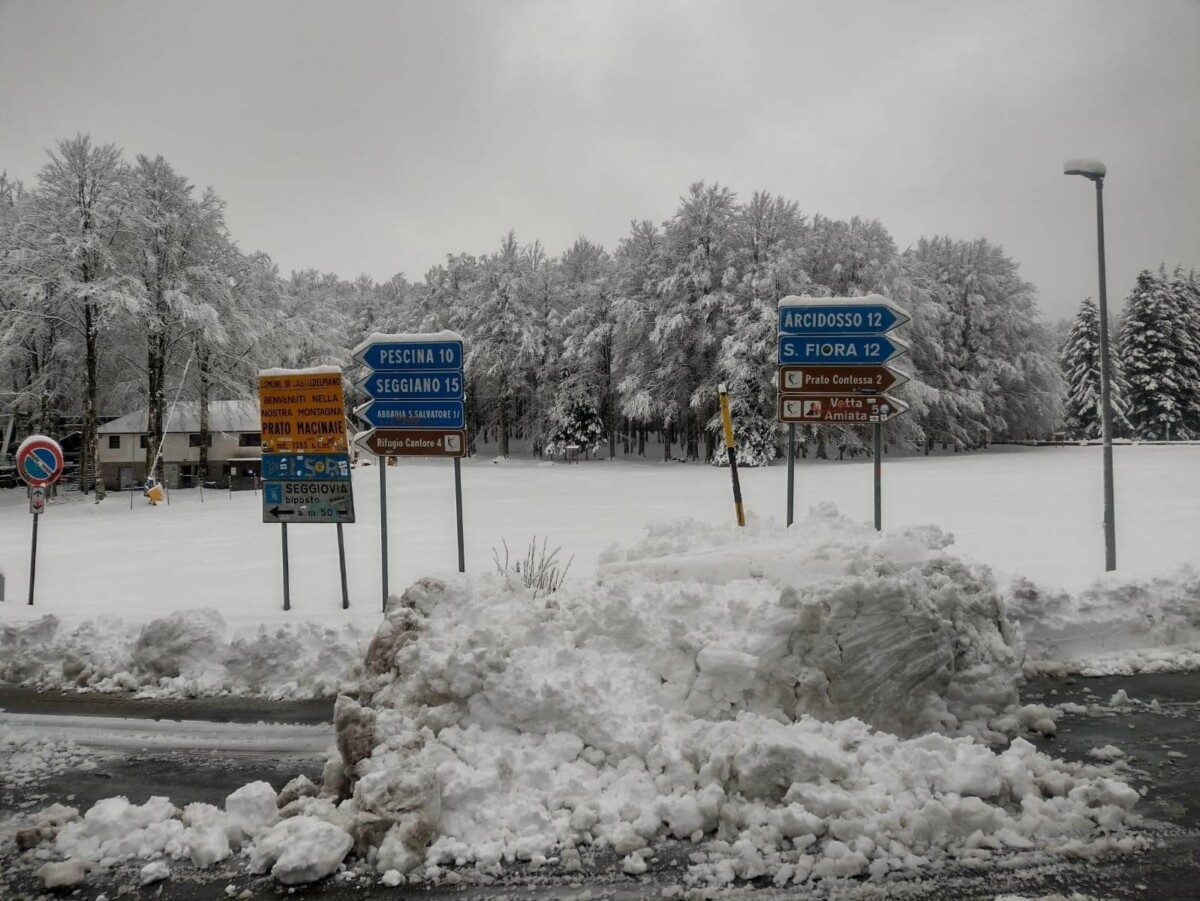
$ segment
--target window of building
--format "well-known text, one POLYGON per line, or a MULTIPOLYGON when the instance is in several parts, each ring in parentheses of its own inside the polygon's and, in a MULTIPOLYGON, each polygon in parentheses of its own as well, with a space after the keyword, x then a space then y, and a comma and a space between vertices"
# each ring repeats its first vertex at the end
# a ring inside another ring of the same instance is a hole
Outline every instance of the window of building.
MULTIPOLYGON (((198 433, 189 434, 189 447, 196 448, 201 447, 201 435, 198 433)), ((213 436, 211 432, 208 435, 206 446, 211 448, 213 445, 213 436)))
POLYGON ((261 443, 261 433, 241 433, 239 436, 239 447, 259 447, 261 443))
POLYGON ((111 450, 119 450, 121 446, 121 435, 108 435, 108 448, 111 450))
POLYGON ((144 434, 139 436, 139 447, 144 449, 148 447, 148 436, 144 434))

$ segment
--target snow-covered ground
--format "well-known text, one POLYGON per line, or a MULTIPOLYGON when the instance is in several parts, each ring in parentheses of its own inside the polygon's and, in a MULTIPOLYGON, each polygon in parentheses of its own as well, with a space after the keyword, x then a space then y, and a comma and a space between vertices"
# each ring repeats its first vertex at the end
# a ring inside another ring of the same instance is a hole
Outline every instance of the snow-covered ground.
MULTIPOLYGON (((234 692, 286 696, 331 695, 350 680, 382 615, 378 467, 359 467, 354 476, 357 522, 345 527, 350 609, 342 610, 335 529, 317 525, 289 529, 292 611, 283 612, 280 529, 260 522, 261 497, 251 492, 175 491, 168 507, 117 494, 99 505, 68 491, 40 519, 35 605, 27 606, 31 521, 22 490, 0 491, 0 570, 6 578, 6 602, 0 605, 0 677, 12 682, 168 694, 234 692)), ((1197 584, 1179 569, 1197 559, 1200 535, 1200 446, 1118 446, 1116 450, 1118 572, 1104 576, 1099 447, 999 448, 980 454, 888 459, 884 469, 884 529, 933 523, 954 537, 954 553, 992 566, 1005 586, 1017 575, 1031 579, 1018 604, 1023 619, 1047 611, 1046 631, 1027 634, 1032 657, 1115 667, 1162 663, 1162 645, 1185 645, 1189 636, 1186 601, 1197 584), (1161 619, 1155 613, 1162 597, 1174 597, 1161 619), (1076 600, 1088 608, 1086 624, 1075 617, 1076 600), (1097 656, 1101 651, 1124 651, 1117 659, 1097 656)), ((493 556, 506 540, 515 561, 538 535, 572 561, 566 584, 589 584, 606 549, 631 546, 645 535, 647 522, 689 519, 735 530, 727 471, 707 466, 621 460, 570 465, 476 458, 463 463, 467 573, 495 571, 493 556)), ((391 592, 397 594, 423 575, 457 569, 452 465, 446 461, 414 461, 387 468, 391 592)), ((871 521, 871 464, 807 460, 796 467, 797 531, 811 506, 831 503, 852 522, 871 521)), ((749 516, 761 536, 784 530, 786 467, 779 465, 740 473, 749 516)))
MULTIPOLYGON (((37 606, 25 607, 19 567, 28 515, 7 497, 0 529, 10 597, 0 610, 0 674, 10 680, 170 695, 224 691, 288 696, 356 689, 359 701, 338 701, 336 739, 321 785, 245 786, 224 808, 106 800, 85 813, 55 808, 31 825, 70 873, 148 860, 145 879, 162 878, 170 860, 207 865, 240 853, 248 867, 288 883, 310 881, 344 865, 385 882, 490 880, 512 863, 577 872, 581 853, 616 852, 626 873, 639 876, 664 840, 693 843, 681 882, 709 889, 764 875, 781 886, 840 876, 898 879, 949 863, 973 868, 1099 855, 1145 847, 1135 828, 1137 795, 1104 759, 1086 766, 1052 760, 1020 736, 1054 731, 1055 709, 1020 704, 1021 667, 1097 669, 1188 667, 1200 659, 1200 573, 1191 567, 1200 539, 1200 447, 1120 447, 1117 454, 1119 572, 1102 578, 1098 448, 1005 449, 978 455, 888 461, 883 535, 870 528, 870 466, 813 461, 798 468, 798 523, 784 530, 784 467, 742 473, 750 525, 733 526, 727 471, 709 467, 623 461, 574 465, 471 461, 464 466, 468 574, 455 574, 452 467, 418 463, 387 469, 394 602, 383 619, 378 568, 378 468, 355 472, 359 522, 346 529, 352 608, 342 611, 332 528, 291 528, 293 611, 282 613, 278 529, 257 522, 261 499, 249 494, 176 492, 169 507, 121 500, 58 503, 42 520, 37 606), (497 575, 491 557, 504 539, 517 558, 535 534, 575 559, 560 591, 532 593, 516 574, 497 575)), ((20 754, 31 750, 13 726, 6 739, 20 754)), ((70 761, 75 748, 61 742, 49 750, 70 761)))

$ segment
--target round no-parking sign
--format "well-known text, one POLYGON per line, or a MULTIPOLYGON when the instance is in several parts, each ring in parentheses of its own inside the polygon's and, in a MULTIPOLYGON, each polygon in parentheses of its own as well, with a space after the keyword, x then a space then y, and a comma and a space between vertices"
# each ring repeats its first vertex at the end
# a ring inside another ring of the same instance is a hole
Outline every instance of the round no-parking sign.
POLYGON ((54 440, 44 435, 32 435, 24 440, 17 449, 16 462, 19 475, 30 487, 43 487, 53 484, 63 472, 63 455, 60 445, 54 440))

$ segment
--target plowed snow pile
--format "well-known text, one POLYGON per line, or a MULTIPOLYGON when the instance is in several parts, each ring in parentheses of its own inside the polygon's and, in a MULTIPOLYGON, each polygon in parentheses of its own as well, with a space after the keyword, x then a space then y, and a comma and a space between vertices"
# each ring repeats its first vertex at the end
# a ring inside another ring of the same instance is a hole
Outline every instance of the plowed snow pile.
POLYGON ((670 838, 694 841, 688 879, 711 884, 768 875, 779 885, 830 876, 885 876, 949 859, 974 867, 1003 856, 1087 855, 1138 844, 1121 833, 1138 794, 1100 769, 1055 761, 1018 736, 1000 753, 982 742, 1033 724, 1043 711, 1018 708, 1016 685, 1023 654, 989 570, 946 553, 950 537, 933 527, 879 535, 824 508, 784 534, 777 528, 724 529, 686 522, 657 528, 636 548, 609 554, 595 585, 568 585, 547 597, 529 590, 517 575, 423 579, 394 604, 368 651, 362 703, 338 699, 338 755, 326 767, 322 796, 298 799, 287 811, 342 825, 377 872, 437 877, 447 865, 496 872, 508 861, 555 859, 571 870, 581 845, 614 849, 629 874, 644 872, 651 845, 670 838))

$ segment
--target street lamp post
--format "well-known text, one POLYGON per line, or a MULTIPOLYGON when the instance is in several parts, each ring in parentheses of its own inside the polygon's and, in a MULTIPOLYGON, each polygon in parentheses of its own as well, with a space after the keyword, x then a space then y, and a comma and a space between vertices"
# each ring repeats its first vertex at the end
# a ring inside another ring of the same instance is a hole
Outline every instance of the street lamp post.
POLYGON ((1082 176, 1094 182, 1096 190, 1097 227, 1099 278, 1099 320, 1101 405, 1103 457, 1104 523, 1106 562, 1106 571, 1116 570, 1116 556, 1112 438, 1111 377, 1109 343, 1109 328, 1106 293, 1106 276, 1103 210, 1103 185, 1107 167, 1097 160, 1071 159, 1064 164, 1064 174, 1082 176))

